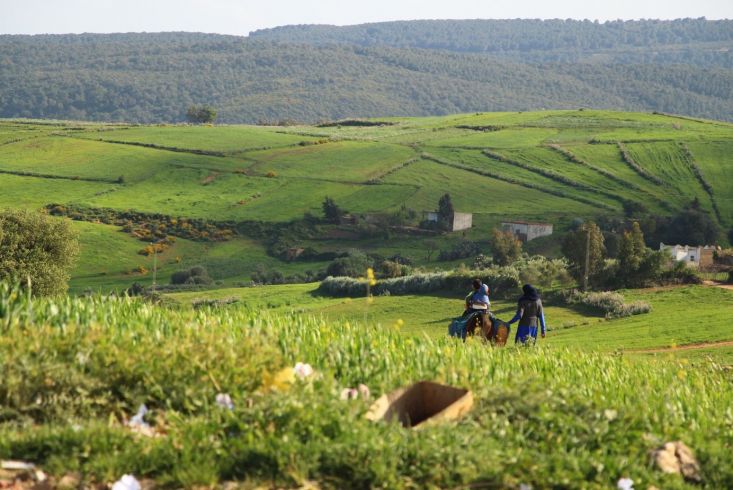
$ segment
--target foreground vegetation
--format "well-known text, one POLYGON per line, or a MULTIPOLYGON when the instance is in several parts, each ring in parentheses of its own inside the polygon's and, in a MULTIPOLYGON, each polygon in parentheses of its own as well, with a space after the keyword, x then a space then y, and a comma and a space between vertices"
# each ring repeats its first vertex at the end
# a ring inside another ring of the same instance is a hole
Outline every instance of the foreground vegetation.
POLYGON ((125 472, 169 486, 209 485, 230 480, 286 487, 315 483, 326 488, 402 488, 451 487, 472 484, 509 489, 526 483, 536 488, 610 488, 621 477, 631 477, 638 487, 688 488, 680 476, 662 474, 650 464, 649 451, 670 440, 682 440, 694 449, 702 468, 703 488, 726 488, 733 485, 733 467, 728 457, 733 443, 733 395, 726 371, 712 362, 693 370, 683 362, 636 362, 626 358, 557 348, 493 349, 474 341, 405 336, 396 328, 317 319, 308 316, 253 313, 241 307, 170 310, 126 299, 96 298, 28 301, 23 295, 4 287, 0 292, 0 421, 0 458, 30 460, 57 477, 78 470, 87 483, 116 481, 125 472), (460 421, 413 432, 391 424, 368 422, 364 417, 369 400, 340 400, 341 389, 365 383, 375 395, 423 378, 471 388, 477 401, 473 410, 460 421), (155 436, 140 435, 124 424, 143 402, 152 410, 145 418, 155 436), (304 380, 277 374, 298 362, 311 363, 317 372, 304 380), (233 410, 219 406, 214 399, 219 392, 231 395, 233 410))

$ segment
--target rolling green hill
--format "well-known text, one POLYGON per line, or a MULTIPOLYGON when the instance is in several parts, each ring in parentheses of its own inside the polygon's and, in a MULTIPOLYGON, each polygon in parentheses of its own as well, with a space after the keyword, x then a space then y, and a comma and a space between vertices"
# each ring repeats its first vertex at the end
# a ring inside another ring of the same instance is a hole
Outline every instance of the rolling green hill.
POLYGON ((733 126, 727 123, 651 114, 580 110, 518 113, 480 113, 427 118, 391 118, 339 125, 274 127, 254 126, 146 126, 7 120, 0 122, 0 206, 40 209, 53 204, 56 212, 76 217, 82 241, 82 256, 72 279, 73 290, 128 287, 134 281, 150 283, 153 257, 139 254, 151 239, 151 231, 176 238, 158 257, 159 281, 165 283, 174 271, 197 264, 204 264, 223 287, 248 282, 258 266, 294 275, 323 270, 334 253, 357 248, 386 257, 399 253, 428 268, 452 267, 457 262, 437 263, 428 249, 448 249, 464 238, 477 241, 485 254, 490 230, 504 219, 551 221, 560 234, 576 218, 621 217, 626 203, 639 203, 654 215, 669 216, 687 207, 694 198, 725 231, 733 225, 733 126), (474 213, 474 227, 466 232, 439 236, 412 235, 405 230, 368 225, 369 219, 407 207, 417 212, 413 226, 424 211, 434 210, 441 195, 450 192, 456 210, 474 213), (363 216, 361 226, 313 224, 327 195, 348 212, 363 216), (288 261, 272 247, 311 249, 311 258, 288 261))
POLYGON ((50 118, 103 121, 150 122, 183 122, 189 105, 207 103, 218 109, 220 122, 243 123, 302 121, 307 123, 351 117, 424 116, 479 111, 562 109, 589 107, 601 109, 654 111, 729 120, 733 111, 733 46, 731 21, 686 20, 670 22, 643 21, 600 24, 557 21, 448 21, 393 23, 345 28, 315 27, 288 28, 255 33, 250 37, 187 33, 32 36, 0 36, 0 117, 50 118))

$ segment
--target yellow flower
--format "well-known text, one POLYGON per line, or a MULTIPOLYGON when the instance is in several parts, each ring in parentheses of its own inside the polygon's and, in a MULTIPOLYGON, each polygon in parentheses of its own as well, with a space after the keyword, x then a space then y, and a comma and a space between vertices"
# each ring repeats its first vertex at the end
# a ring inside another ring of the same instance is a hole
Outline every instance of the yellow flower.
POLYGON ((397 326, 402 327, 404 325, 404 321, 402 319, 398 319, 396 322, 397 326))
POLYGON ((682 370, 679 370, 677 374, 678 379, 683 380, 686 378, 686 372, 682 370))
POLYGON ((289 388, 295 380, 295 374, 293 368, 284 368, 274 374, 267 372, 263 374, 263 384, 262 388, 265 390, 284 391, 288 390, 289 388))
POLYGON ((374 277, 374 272, 372 268, 368 268, 367 271, 367 278, 370 280, 374 280, 375 276, 374 277))
POLYGON ((373 279, 373 278, 369 280, 369 285, 371 286, 375 286, 377 283, 376 279, 373 279))

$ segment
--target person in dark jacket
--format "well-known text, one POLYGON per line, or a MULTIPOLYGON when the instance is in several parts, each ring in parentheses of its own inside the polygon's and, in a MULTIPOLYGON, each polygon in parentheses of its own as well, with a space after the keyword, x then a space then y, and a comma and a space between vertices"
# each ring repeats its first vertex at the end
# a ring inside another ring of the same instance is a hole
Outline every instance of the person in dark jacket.
POLYGON ((528 284, 523 286, 523 294, 518 301, 517 311, 514 317, 508 322, 510 325, 518 321, 519 323, 515 338, 515 343, 519 343, 526 344, 528 341, 535 344, 537 337, 538 323, 541 327, 541 337, 545 339, 546 331, 546 327, 542 302, 538 291, 532 286, 528 284))

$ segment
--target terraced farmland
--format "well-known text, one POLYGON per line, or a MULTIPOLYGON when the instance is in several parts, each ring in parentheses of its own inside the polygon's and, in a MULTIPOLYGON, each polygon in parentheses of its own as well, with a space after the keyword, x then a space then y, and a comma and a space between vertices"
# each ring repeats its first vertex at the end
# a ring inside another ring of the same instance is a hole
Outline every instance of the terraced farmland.
MULTIPOLYGON (((621 215, 624 203, 638 202, 655 214, 671 215, 697 198, 702 208, 710 212, 725 230, 733 224, 733 125, 664 115, 583 110, 524 113, 486 113, 424 118, 382 118, 366 125, 338 124, 316 127, 203 126, 134 126, 10 120, 0 122, 0 206, 41 208, 50 203, 124 211, 129 210, 222 222, 260 222, 266 225, 301 220, 306 212, 318 216, 326 195, 351 213, 386 213, 406 207, 419 213, 435 209, 440 196, 449 191, 457 211, 474 213, 474 227, 464 237, 486 241, 492 226, 505 219, 548 220, 562 231, 573 219, 621 215)), ((266 254, 266 237, 245 235, 230 245, 229 259, 208 257, 222 244, 200 244, 179 250, 181 263, 216 261, 225 285, 248 280, 257 263, 279 268, 286 273, 304 270, 309 264, 283 262, 266 254), (232 250, 235 242, 242 246, 240 254, 232 250), (226 259, 237 266, 225 267, 226 259)), ((145 256, 116 256, 103 266, 96 260, 82 260, 73 280, 75 287, 113 287, 130 280, 126 272, 132 264, 144 265, 145 256)), ((369 250, 391 249, 390 243, 337 227, 317 237, 295 237, 293 245, 307 245, 325 252, 357 247, 369 250)), ((442 264, 427 261, 427 237, 409 237, 414 262, 433 268, 442 264)), ((93 222, 79 228, 86 248, 111 232, 93 222)), ((439 238, 443 247, 463 238, 463 233, 439 238)), ((123 244, 130 238, 121 232, 113 232, 123 244)), ((408 239, 398 233, 389 239, 397 243, 408 239)))

